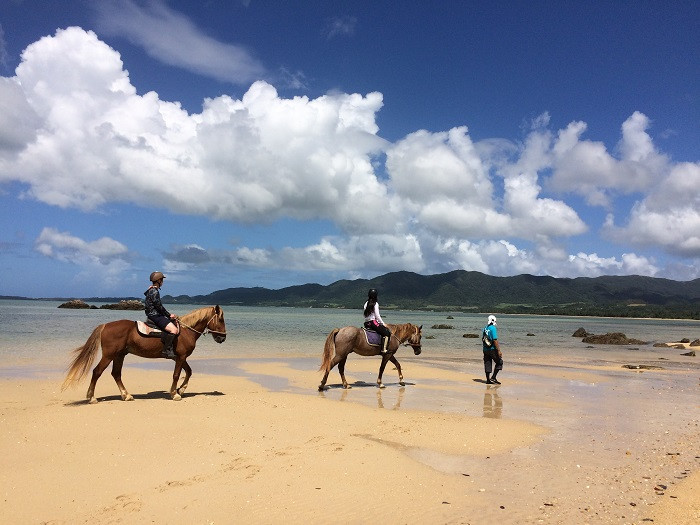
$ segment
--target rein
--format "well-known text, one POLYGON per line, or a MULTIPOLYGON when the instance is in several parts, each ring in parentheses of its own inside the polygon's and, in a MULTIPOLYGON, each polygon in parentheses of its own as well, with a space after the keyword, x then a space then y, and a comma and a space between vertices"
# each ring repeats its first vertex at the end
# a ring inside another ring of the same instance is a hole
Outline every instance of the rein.
POLYGON ((191 326, 184 323, 182 321, 179 317, 177 319, 179 324, 191 330, 200 335, 206 335, 206 333, 213 333, 217 334, 226 335, 225 331, 221 331, 213 330, 209 327, 209 323, 216 317, 215 313, 209 320, 206 325, 203 331, 200 331, 191 326))

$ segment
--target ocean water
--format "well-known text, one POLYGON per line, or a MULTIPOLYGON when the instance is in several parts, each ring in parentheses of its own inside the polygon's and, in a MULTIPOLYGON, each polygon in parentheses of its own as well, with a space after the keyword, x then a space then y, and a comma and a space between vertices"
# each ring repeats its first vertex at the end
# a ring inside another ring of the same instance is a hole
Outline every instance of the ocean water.
MULTIPOLYGON (((653 363, 663 359, 666 368, 690 366, 688 358, 681 357, 678 349, 654 348, 653 343, 700 338, 700 321, 511 315, 498 315, 499 340, 505 353, 506 362, 555 355, 560 362, 573 361, 604 364, 608 360, 626 360, 642 363, 653 363), (628 337, 646 341, 646 345, 617 346, 585 344, 571 335, 581 326, 590 333, 624 332, 628 337)), ((334 328, 350 325, 360 326, 362 322, 361 310, 284 308, 224 306, 228 337, 223 344, 216 344, 210 336, 200 337, 193 358, 215 358, 235 356, 258 357, 278 356, 320 358, 326 336, 334 328)), ((59 302, 31 300, 0 300, 0 376, 3 367, 26 365, 64 368, 72 349, 82 345, 98 324, 121 319, 146 319, 142 311, 58 309, 59 302)), ((479 334, 486 321, 487 314, 390 310, 383 309, 382 315, 387 323, 411 323, 423 326, 423 359, 446 363, 464 360, 481 360, 481 341, 477 338, 465 338, 464 334, 479 334), (439 324, 450 325, 450 329, 431 328, 439 324)), ((166 305, 172 313, 182 315, 201 307, 196 305, 166 305)), ((400 350, 397 358, 413 356, 409 350, 400 350)), ((690 367, 697 367, 691 360, 690 367)))

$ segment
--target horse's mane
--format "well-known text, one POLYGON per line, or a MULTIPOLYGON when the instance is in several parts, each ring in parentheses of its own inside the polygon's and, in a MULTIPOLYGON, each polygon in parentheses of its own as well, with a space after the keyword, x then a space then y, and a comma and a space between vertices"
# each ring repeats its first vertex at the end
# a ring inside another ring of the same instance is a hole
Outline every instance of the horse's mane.
POLYGON ((205 307, 193 311, 182 316, 181 321, 187 325, 193 326, 200 321, 209 318, 213 315, 213 311, 214 307, 205 307))

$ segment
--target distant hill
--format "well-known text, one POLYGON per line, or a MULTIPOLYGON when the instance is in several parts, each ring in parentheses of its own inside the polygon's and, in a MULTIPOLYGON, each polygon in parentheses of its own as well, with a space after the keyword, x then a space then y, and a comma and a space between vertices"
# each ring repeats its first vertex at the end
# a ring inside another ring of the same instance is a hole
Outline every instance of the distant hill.
POLYGON ((607 276, 592 278, 556 278, 545 276, 521 275, 509 277, 494 277, 482 273, 459 270, 447 273, 427 276, 405 271, 389 273, 372 279, 342 280, 329 285, 307 284, 274 290, 263 288, 231 288, 197 296, 164 296, 163 301, 167 303, 344 308, 359 308, 364 303, 368 289, 373 287, 379 290, 380 304, 385 308, 422 310, 467 311, 514 313, 640 317, 666 317, 700 319, 700 279, 683 281, 637 276, 607 276))

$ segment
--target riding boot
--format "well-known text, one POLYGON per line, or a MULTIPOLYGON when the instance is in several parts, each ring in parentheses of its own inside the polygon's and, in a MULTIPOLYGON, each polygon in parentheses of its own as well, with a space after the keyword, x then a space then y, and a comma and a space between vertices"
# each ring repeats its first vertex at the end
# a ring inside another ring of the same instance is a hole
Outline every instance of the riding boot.
POLYGON ((383 336, 382 339, 382 348, 381 352, 382 354, 386 354, 388 350, 389 338, 390 337, 383 336))
POLYGON ((178 335, 163 331, 165 332, 161 336, 161 340, 163 344, 162 356, 167 359, 175 359, 176 355, 173 348, 173 344, 174 340, 178 335))

